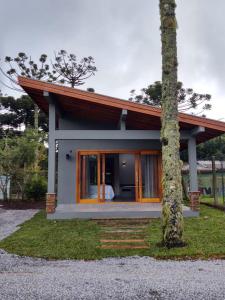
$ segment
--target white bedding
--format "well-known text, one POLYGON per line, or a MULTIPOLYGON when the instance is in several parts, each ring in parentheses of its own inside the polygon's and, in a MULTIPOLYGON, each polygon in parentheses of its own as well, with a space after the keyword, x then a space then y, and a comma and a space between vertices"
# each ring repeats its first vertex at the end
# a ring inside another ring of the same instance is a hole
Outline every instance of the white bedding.
MULTIPOLYGON (((114 197, 115 195, 113 189, 111 185, 105 185, 105 200, 107 201, 111 201, 114 197)), ((89 194, 91 199, 95 199, 98 198, 98 186, 96 185, 91 185, 89 190, 89 194)), ((100 187, 100 198, 102 198, 102 184, 100 187)))

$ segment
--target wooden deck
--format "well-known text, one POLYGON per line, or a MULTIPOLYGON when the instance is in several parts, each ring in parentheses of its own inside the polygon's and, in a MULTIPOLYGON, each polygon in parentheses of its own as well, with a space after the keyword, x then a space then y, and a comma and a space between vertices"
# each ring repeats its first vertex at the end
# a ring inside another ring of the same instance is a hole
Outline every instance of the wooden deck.
MULTIPOLYGON (((94 204, 64 204, 58 205, 54 214, 48 214, 48 219, 115 219, 138 218, 160 218, 161 216, 162 207, 160 203, 131 203, 116 203, 94 204)), ((183 206, 183 212, 185 217, 195 217, 199 216, 199 213, 191 210, 189 207, 183 206)))

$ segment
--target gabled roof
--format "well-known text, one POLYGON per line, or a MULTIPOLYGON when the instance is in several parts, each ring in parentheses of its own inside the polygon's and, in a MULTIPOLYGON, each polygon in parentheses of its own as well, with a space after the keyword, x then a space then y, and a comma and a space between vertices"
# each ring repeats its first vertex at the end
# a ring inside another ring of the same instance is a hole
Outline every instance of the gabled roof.
MULTIPOLYGON (((129 101, 116 98, 82 90, 31 79, 23 77, 18 77, 18 81, 20 85, 45 113, 48 114, 48 102, 42 93, 45 91, 52 93, 61 110, 65 113, 74 117, 85 119, 101 120, 103 122, 109 123, 118 122, 120 118, 123 109, 128 111, 126 122, 128 129, 160 129, 161 125, 160 121, 161 109, 147 105, 140 104, 129 101)), ((198 143, 202 142, 225 133, 225 123, 223 122, 201 117, 199 117, 183 113, 179 113, 179 122, 181 130, 193 129, 194 127, 199 126, 205 127, 205 132, 200 133, 197 138, 198 143)))

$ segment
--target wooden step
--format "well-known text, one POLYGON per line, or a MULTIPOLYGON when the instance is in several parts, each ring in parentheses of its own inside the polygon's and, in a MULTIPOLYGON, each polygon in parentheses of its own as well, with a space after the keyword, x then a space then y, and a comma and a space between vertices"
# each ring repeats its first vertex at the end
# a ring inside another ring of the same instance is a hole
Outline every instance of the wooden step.
POLYGON ((99 241, 102 243, 145 243, 145 240, 143 239, 126 239, 120 240, 116 239, 118 240, 114 239, 103 239, 99 241))
POLYGON ((119 229, 117 230, 105 230, 102 232, 107 233, 139 233, 144 231, 142 230, 137 230, 129 229, 131 230, 127 229, 119 229))
POLYGON ((134 245, 130 246, 131 245, 101 245, 100 248, 105 249, 149 249, 149 246, 139 245, 138 246, 134 245))

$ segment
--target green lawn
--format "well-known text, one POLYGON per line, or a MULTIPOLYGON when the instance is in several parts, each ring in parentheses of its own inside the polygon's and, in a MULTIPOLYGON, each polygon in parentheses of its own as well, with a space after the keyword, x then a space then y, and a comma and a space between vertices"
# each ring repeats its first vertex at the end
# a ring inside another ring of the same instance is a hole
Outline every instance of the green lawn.
MULTIPOLYGON (((207 203, 214 204, 214 198, 207 196, 202 196, 201 199, 201 201, 207 203)), ((224 204, 223 199, 223 197, 218 197, 218 204, 223 205, 224 204)))
POLYGON ((187 247, 174 249, 168 249, 158 246, 161 234, 161 224, 159 219, 152 219, 145 230, 144 236, 146 241, 149 245, 149 249, 112 249, 100 249, 100 244, 101 226, 94 221, 79 221, 75 220, 67 221, 54 221, 46 220, 44 212, 40 212, 30 220, 24 223, 20 229, 9 237, 0 242, 0 247, 9 252, 21 255, 54 259, 100 259, 106 257, 112 257, 136 255, 144 256, 150 256, 158 258, 201 258, 206 259, 211 257, 225 258, 225 213, 221 211, 201 205, 201 214, 199 218, 191 218, 185 219, 185 233, 184 238, 187 243, 187 247))

